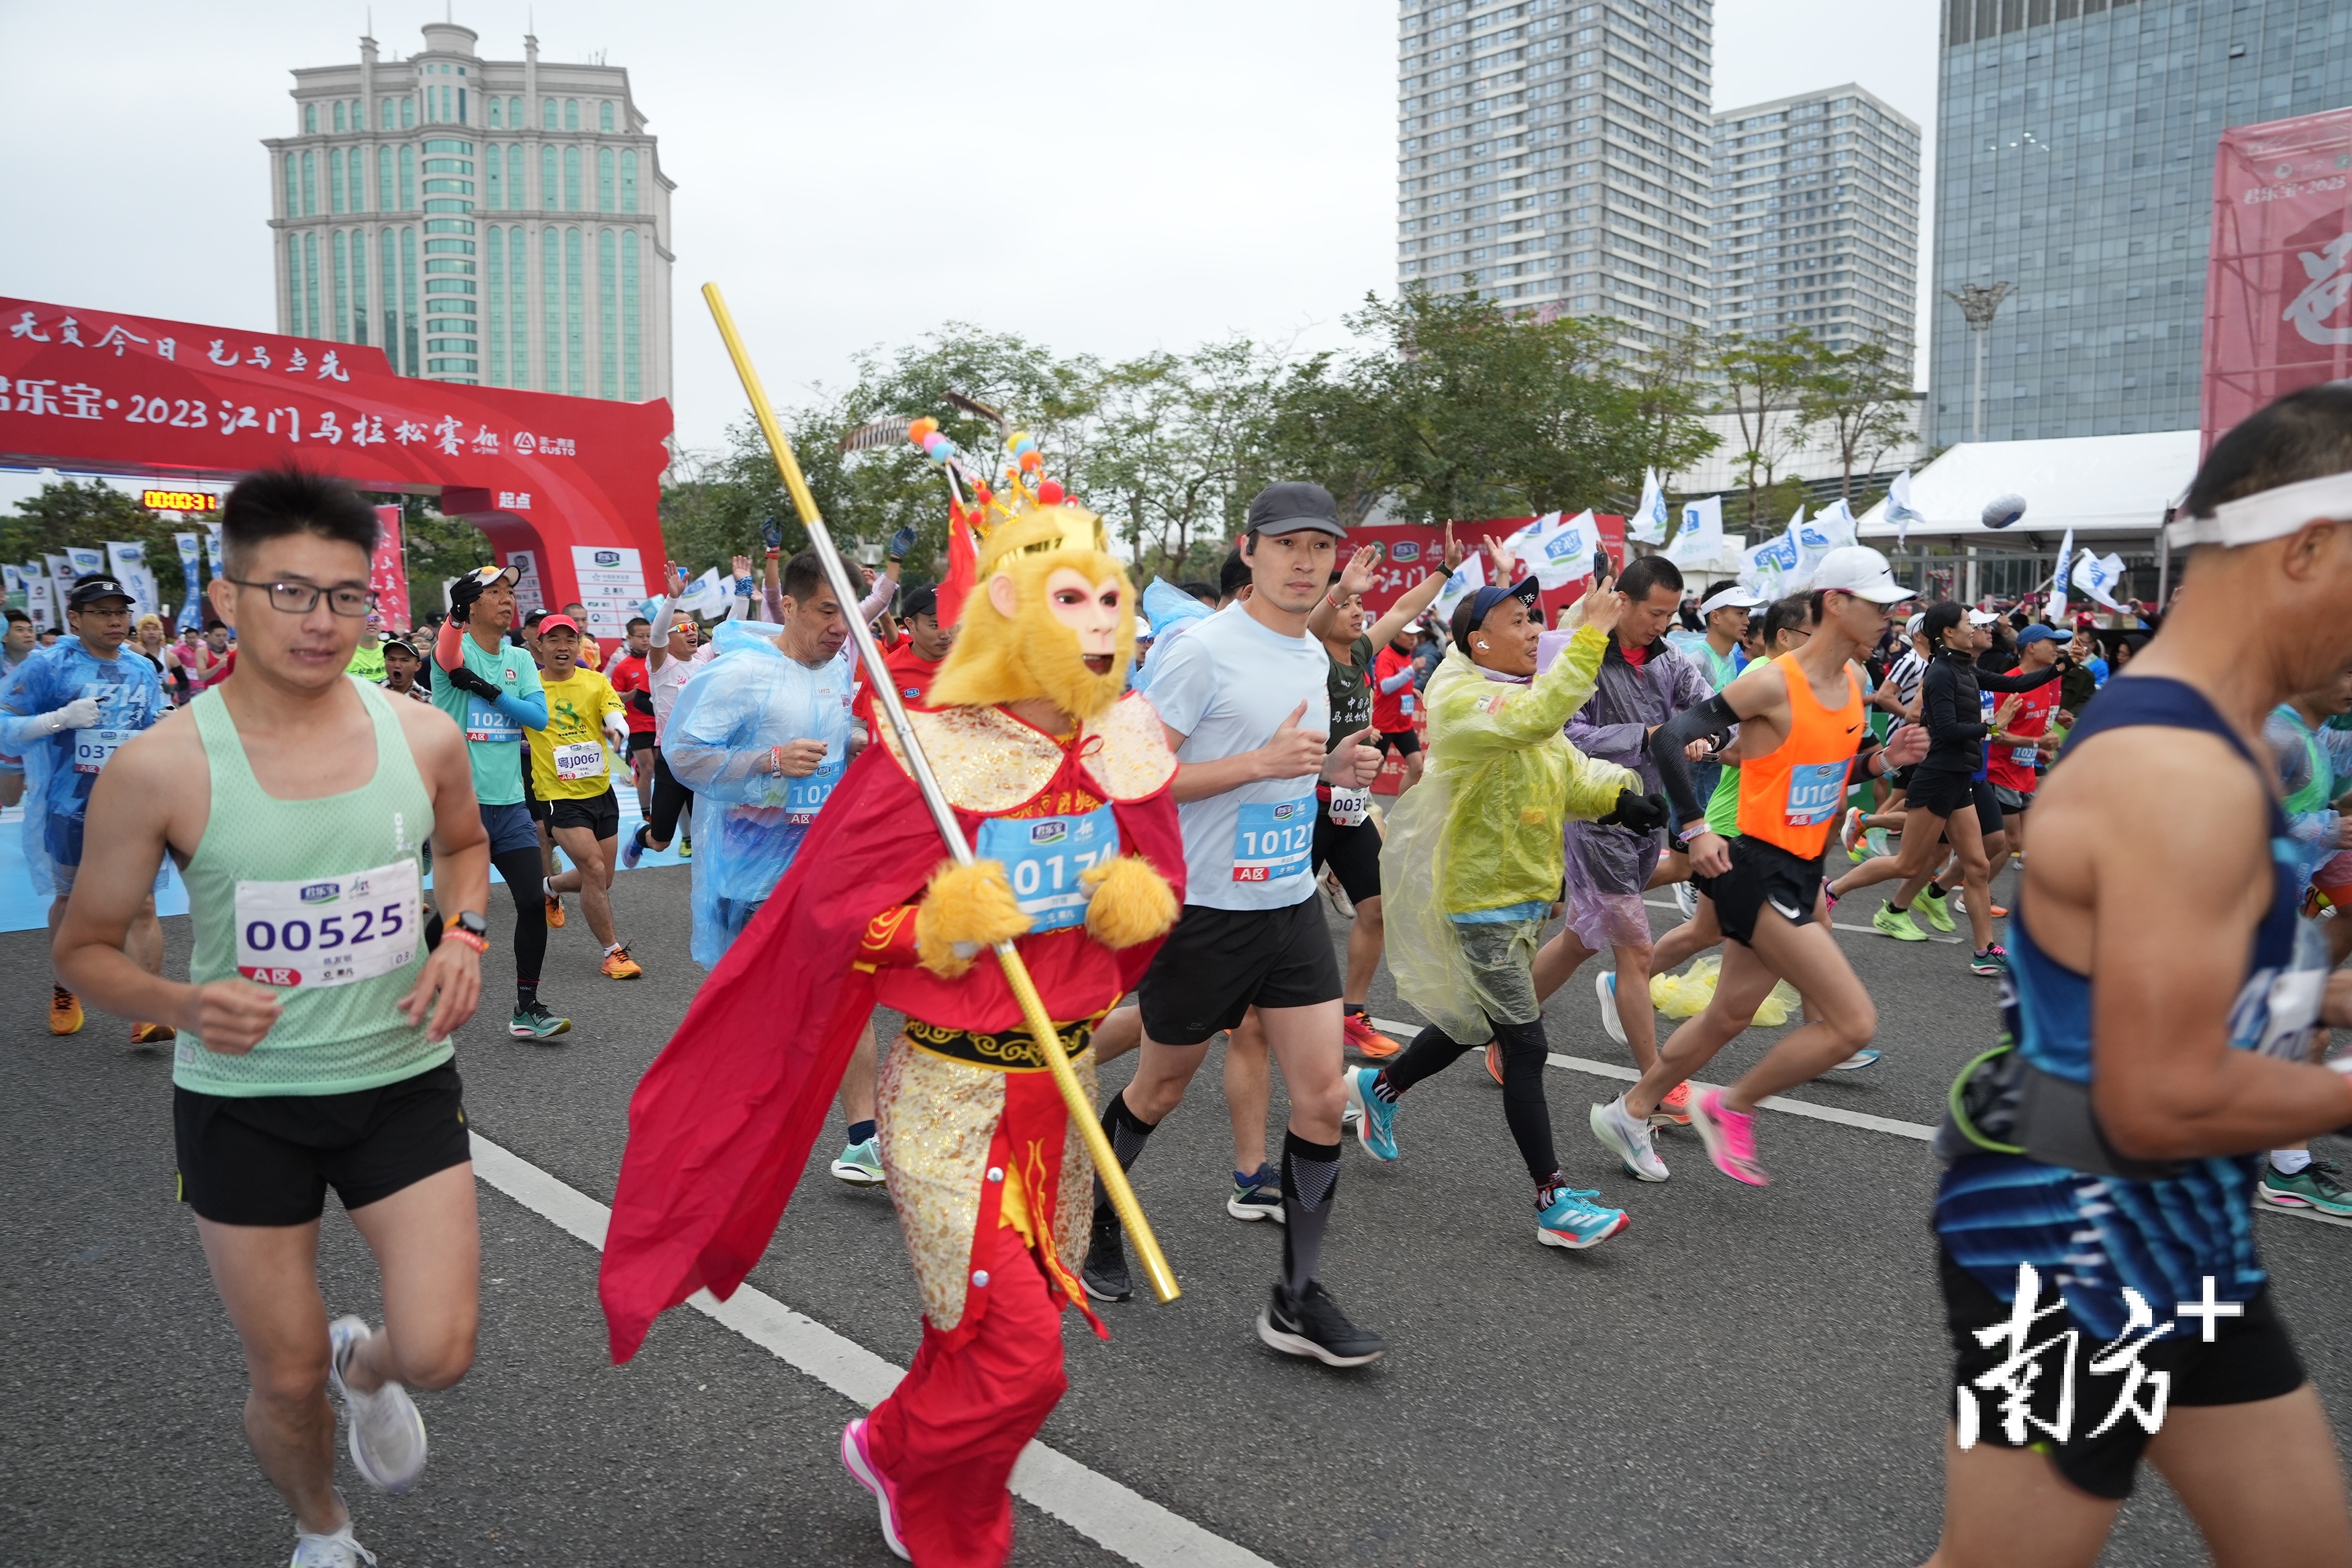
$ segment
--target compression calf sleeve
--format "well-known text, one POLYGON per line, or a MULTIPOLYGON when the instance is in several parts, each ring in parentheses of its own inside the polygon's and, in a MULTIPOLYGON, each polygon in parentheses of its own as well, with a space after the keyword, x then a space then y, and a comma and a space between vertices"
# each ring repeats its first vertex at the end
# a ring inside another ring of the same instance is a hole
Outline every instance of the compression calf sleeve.
POLYGON ((1657 769, 1665 793, 1678 820, 1685 824, 1705 822, 1705 809, 1692 784, 1684 752, 1690 742, 1696 740, 1720 741, 1738 723, 1738 716, 1719 693, 1670 719, 1652 734, 1648 747, 1651 759, 1657 769))
MULTIPOLYGON (((1105 1135, 1110 1142, 1122 1171, 1129 1170, 1142 1152, 1156 1124, 1143 1121, 1128 1107, 1122 1092, 1114 1093, 1101 1113, 1101 1123, 1105 1135)), ((1097 1221, 1114 1212, 1105 1187, 1097 1175, 1095 1185, 1095 1211, 1097 1221)))
POLYGON ((1281 1161, 1284 1237, 1283 1288, 1294 1300, 1318 1275, 1325 1229, 1335 1201, 1342 1145, 1312 1143, 1286 1130, 1281 1161))
POLYGON ((1531 1178, 1540 1186, 1552 1177, 1559 1169, 1544 1080, 1549 1047, 1540 1019, 1528 1023, 1494 1026, 1503 1056, 1503 1090, 1507 1123, 1531 1178))

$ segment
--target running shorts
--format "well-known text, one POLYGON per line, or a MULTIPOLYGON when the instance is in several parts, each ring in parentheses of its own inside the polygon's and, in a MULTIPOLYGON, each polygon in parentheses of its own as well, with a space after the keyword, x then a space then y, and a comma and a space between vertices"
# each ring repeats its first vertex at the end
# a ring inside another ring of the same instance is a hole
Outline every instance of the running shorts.
POLYGON ((1885 776, 1893 790, 1906 792, 1910 786, 1916 763, 1897 768, 1885 776))
POLYGON ((1981 835, 1988 837, 2002 829, 2000 804, 1990 781, 1957 773, 1916 773, 1906 791, 1906 807, 1927 810, 1946 819, 1963 807, 1975 806, 1981 835))
POLYGON ((1998 788, 1986 778, 1972 780, 1972 796, 1978 817, 1980 836, 1989 837, 2004 830, 2004 816, 1998 788))
MULTIPOLYGON (((2089 1364, 2105 1342, 2079 1326, 2069 1309, 2035 1321, 2031 1343, 2058 1342, 2042 1358, 2051 1363, 2032 1381, 2029 1405, 2034 1418, 2055 1425, 2063 1374, 2053 1360, 2071 1337, 2077 1348, 2072 1384, 2073 1421, 2067 1442, 2052 1442, 2045 1427, 2027 1427, 2028 1445, 2047 1453, 2067 1482, 2095 1497, 2121 1500, 2132 1493, 2137 1466, 2151 1435, 2127 1412, 2095 1438, 2088 1435, 2105 1421, 2126 1389, 2127 1368, 2095 1374, 2089 1364)), ((2141 1350, 2137 1362, 2149 1372, 2169 1373, 2169 1406, 2209 1407, 2263 1401, 2293 1392, 2307 1380, 2265 1284, 2245 1304, 2242 1317, 2216 1319, 2214 1342, 2203 1342, 2199 1324, 2187 1321, 2141 1350)), ((1939 1274, 1954 1356, 1952 1387, 1960 1391, 2002 1364, 2011 1352, 2006 1337, 1981 1345, 1976 1331, 2006 1323, 2012 1310, 1938 1245, 1939 1274)), ((1999 1407, 2008 1394, 1997 1390, 1970 1390, 1979 1405, 1979 1442, 2011 1447, 1999 1407)), ((2135 1403, 2145 1408, 2148 1393, 2144 1385, 2134 1393, 2135 1403)))
POLYGON ((511 850, 538 848, 538 839, 530 809, 523 802, 494 805, 478 803, 478 810, 489 839, 490 853, 493 858, 511 850))
POLYGON ((1729 842, 1731 867, 1724 875, 1710 878, 1693 873, 1691 883, 1713 901, 1719 928, 1726 938, 1748 946, 1767 902, 1793 926, 1813 921, 1823 876, 1820 859, 1807 860, 1752 836, 1743 836, 1729 842))
POLYGON ((1191 1047, 1238 1024, 1252 1005, 1276 1008, 1314 1005, 1340 999, 1341 977, 1318 898, 1309 897, 1279 910, 1234 910, 1188 904, 1153 959, 1137 991, 1145 1035, 1160 1044, 1191 1047))
POLYGON ((628 737, 626 754, 633 758, 639 753, 652 751, 656 744, 655 733, 649 731, 632 731, 628 737))
POLYGON ((550 826, 553 829, 587 828, 600 841, 617 837, 620 810, 614 791, 608 785, 600 795, 587 798, 561 798, 548 803, 550 826))
POLYGON ((1317 870, 1328 865, 1335 872, 1349 900, 1357 903, 1381 894, 1380 862, 1381 838, 1379 827, 1369 820, 1350 827, 1332 822, 1327 808, 1317 816, 1314 831, 1312 860, 1317 870))
POLYGON ((2004 817, 2013 815, 2022 815, 2030 809, 2032 798, 2031 792, 2021 792, 2006 785, 1995 784, 1992 789, 1996 805, 2004 817))
POLYGON ((532 823, 545 823, 551 820, 549 803, 542 801, 536 795, 531 766, 527 757, 522 769, 523 805, 532 823))
POLYGON ((174 1089, 173 1118, 181 1197, 202 1217, 219 1225, 285 1226, 319 1220, 331 1184, 347 1211, 361 1208, 471 1158, 460 1079, 453 1062, 445 1062, 415 1076, 370 1089, 320 1096, 227 1097, 174 1089))
POLYGON ((1412 757, 1423 749, 1417 731, 1411 729, 1399 731, 1381 731, 1378 732, 1383 754, 1392 747, 1401 757, 1412 757))

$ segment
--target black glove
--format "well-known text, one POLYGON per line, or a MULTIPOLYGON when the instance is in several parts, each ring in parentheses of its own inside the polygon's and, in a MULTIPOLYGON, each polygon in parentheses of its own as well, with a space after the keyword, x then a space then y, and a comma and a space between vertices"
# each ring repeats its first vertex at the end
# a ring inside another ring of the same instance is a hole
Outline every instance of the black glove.
POLYGON ((455 688, 493 702, 501 696, 499 689, 468 668, 462 666, 455 669, 442 670, 443 677, 455 688))
POLYGON ((653 715, 655 710, 648 692, 641 690, 629 692, 626 699, 628 705, 639 712, 649 716, 653 715))
POLYGON ((917 531, 912 525, 900 528, 890 538, 886 546, 886 560, 892 562, 902 562, 907 554, 915 547, 918 538, 917 531))
POLYGON ((1663 795, 1640 794, 1630 788, 1622 790, 1612 811, 1596 820, 1598 825, 1622 826, 1636 833, 1648 834, 1665 826, 1669 819, 1668 805, 1663 795))
POLYGON ((780 551, 782 541, 782 529, 772 513, 764 521, 761 532, 765 547, 772 551, 780 551))

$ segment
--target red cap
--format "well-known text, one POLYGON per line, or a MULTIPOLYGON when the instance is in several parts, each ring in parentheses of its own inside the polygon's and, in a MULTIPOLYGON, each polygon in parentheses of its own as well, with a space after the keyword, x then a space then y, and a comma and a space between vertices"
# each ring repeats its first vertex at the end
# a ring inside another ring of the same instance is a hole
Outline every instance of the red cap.
POLYGON ((575 622, 566 616, 557 614, 548 616, 541 620, 534 629, 541 637, 559 628, 572 630, 577 636, 582 630, 575 622))

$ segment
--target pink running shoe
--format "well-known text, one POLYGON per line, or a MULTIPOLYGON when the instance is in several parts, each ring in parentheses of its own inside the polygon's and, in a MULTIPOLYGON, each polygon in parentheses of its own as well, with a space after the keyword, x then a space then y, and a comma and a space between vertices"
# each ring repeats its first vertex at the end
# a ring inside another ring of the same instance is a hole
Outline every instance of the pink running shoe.
POLYGON ((1723 1103, 1722 1091, 1711 1089, 1692 1097, 1690 1104, 1692 1125, 1698 1131, 1709 1156, 1724 1173, 1748 1185, 1766 1186, 1769 1181, 1756 1157, 1752 1115, 1735 1112, 1723 1103))
POLYGON ((867 1417, 855 1418, 845 1426, 840 1448, 845 1466, 855 1479, 876 1498, 878 1507, 880 1526, 886 1546, 898 1560, 911 1561, 910 1553, 902 1542, 896 1529, 893 1488, 871 1459, 866 1447, 867 1417))

